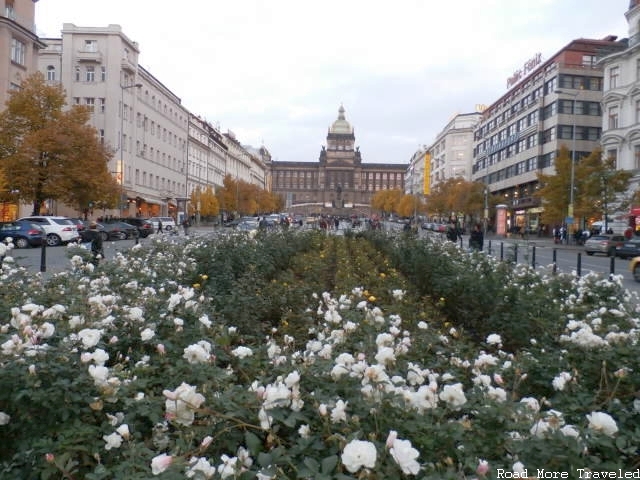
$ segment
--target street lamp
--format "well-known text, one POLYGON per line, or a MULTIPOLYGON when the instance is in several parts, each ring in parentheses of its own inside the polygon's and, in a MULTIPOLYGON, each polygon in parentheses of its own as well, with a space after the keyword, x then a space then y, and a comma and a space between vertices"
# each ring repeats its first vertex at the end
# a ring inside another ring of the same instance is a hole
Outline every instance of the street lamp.
POLYGON ((555 94, 564 94, 573 97, 572 102, 572 153, 571 158, 570 181, 570 196, 567 219, 567 223, 573 223, 574 197, 575 170, 576 152, 576 100, 579 92, 572 93, 561 90, 555 90, 555 94))
POLYGON ((125 85, 120 84, 121 92, 121 110, 120 114, 121 118, 120 142, 120 159, 119 164, 116 168, 116 177, 121 187, 121 195, 119 207, 120 213, 121 217, 124 204, 124 155, 123 151, 124 135, 124 91, 131 88, 139 88, 143 86, 140 82, 135 84, 125 85))

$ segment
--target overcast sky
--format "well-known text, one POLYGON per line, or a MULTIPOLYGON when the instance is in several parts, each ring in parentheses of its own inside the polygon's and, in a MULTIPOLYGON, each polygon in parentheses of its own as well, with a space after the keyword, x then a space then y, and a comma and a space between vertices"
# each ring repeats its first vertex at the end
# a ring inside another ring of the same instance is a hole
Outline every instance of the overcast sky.
POLYGON ((42 0, 36 3, 36 23, 39 36, 59 38, 63 22, 85 27, 104 27, 111 23, 121 25, 125 34, 140 45, 139 63, 178 96, 187 109, 219 126, 222 132, 232 130, 243 145, 266 146, 276 161, 317 161, 322 146, 326 143, 327 129, 337 117, 339 105, 344 104, 347 119, 352 125, 365 163, 407 163, 420 145, 430 145, 454 114, 473 112, 477 104, 491 104, 507 91, 506 79, 539 51, 544 62, 575 38, 602 38, 610 34, 626 39, 629 30, 624 16, 630 0, 394 0, 325 0, 321 2, 302 0, 42 0))

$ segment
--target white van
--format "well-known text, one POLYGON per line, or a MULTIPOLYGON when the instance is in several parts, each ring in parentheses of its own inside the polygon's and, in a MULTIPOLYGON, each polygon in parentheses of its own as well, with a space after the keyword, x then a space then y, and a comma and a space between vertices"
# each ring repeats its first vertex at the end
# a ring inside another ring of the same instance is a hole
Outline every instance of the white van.
MULTIPOLYGON (((615 221, 607 221, 607 229, 612 231, 614 235, 615 234, 624 234, 627 229, 631 227, 625 222, 615 221)), ((607 233, 603 231, 605 228, 604 221, 597 221, 592 223, 591 228, 593 230, 599 229, 601 233, 607 233)))
POLYGON ((163 232, 167 233, 171 233, 176 232, 176 223, 172 217, 152 217, 148 220, 153 223, 154 228, 154 232, 158 232, 158 226, 161 221, 162 224, 163 232))

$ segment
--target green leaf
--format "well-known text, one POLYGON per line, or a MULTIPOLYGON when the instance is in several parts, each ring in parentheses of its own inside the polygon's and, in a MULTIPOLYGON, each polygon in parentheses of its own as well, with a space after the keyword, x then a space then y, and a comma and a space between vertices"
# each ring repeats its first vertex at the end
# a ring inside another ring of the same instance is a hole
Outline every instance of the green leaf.
POLYGON ((245 442, 248 449, 253 456, 257 455, 262 449, 263 442, 259 437, 252 432, 246 430, 245 435, 245 442))
POLYGON ((267 467, 273 464, 273 459, 272 455, 268 453, 260 452, 258 455, 257 460, 258 464, 263 467, 267 467))
POLYGON ((338 456, 334 455, 322 459, 322 463, 321 472, 324 474, 328 474, 332 472, 335 468, 339 460, 338 456))
POLYGON ((313 473, 317 473, 319 471, 320 465, 315 459, 309 457, 305 457, 303 462, 313 473))

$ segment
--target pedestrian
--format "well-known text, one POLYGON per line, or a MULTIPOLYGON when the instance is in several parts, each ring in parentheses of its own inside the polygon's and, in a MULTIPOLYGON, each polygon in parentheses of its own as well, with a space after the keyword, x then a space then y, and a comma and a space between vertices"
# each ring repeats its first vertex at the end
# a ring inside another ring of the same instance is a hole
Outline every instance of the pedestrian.
POLYGON ((454 220, 451 220, 450 222, 446 233, 447 239, 455 243, 460 237, 461 239, 461 233, 454 220))
POLYGON ((88 231, 90 242, 90 248, 92 256, 91 264, 92 263, 97 266, 101 258, 105 258, 103 247, 103 242, 102 233, 98 229, 98 224, 94 221, 90 221, 90 227, 88 231))
POLYGON ((157 232, 158 234, 163 233, 163 225, 161 220, 159 218, 158 223, 158 227, 157 232))
POLYGON ((185 217, 182 223, 184 231, 185 236, 189 235, 188 234, 188 230, 190 226, 190 223, 188 217, 185 217))
POLYGON ((479 224, 476 224, 470 234, 469 243, 469 247, 473 250, 482 251, 483 249, 484 236, 479 224))

